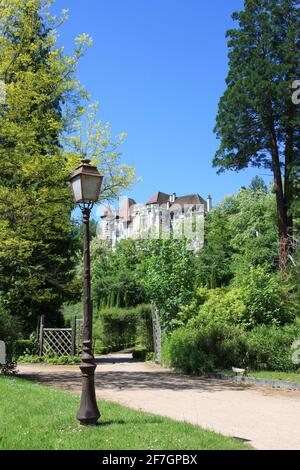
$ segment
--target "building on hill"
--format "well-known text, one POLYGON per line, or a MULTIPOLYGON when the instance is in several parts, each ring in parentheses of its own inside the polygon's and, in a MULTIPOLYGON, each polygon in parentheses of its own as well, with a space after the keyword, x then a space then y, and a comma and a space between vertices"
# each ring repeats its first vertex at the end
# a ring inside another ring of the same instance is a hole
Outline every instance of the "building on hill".
POLYGON ((204 231, 204 214, 212 209, 212 199, 210 195, 206 201, 198 194, 191 194, 178 197, 175 193, 170 195, 162 192, 158 192, 150 198, 146 204, 137 204, 133 199, 127 198, 122 198, 119 210, 114 210, 109 206, 105 207, 102 217, 102 222, 98 230, 98 236, 107 242, 113 249, 119 240, 126 239, 170 238, 168 237, 179 238, 184 236, 190 241, 191 248, 195 251, 199 250, 203 245, 204 231))

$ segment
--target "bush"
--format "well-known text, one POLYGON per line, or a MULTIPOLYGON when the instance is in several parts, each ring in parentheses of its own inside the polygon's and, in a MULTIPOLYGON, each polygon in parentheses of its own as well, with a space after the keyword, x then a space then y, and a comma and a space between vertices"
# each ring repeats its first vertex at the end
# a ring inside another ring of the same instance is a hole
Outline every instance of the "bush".
POLYGON ((207 300, 200 308, 198 316, 190 320, 189 325, 193 328, 199 328, 210 325, 220 326, 221 325, 234 325, 245 324, 245 312, 246 308, 243 299, 241 290, 238 288, 233 288, 230 290, 219 288, 210 291, 207 300))
POLYGON ((94 327, 95 345, 95 351, 99 354, 103 354, 120 350, 137 345, 145 347, 149 351, 153 350, 153 343, 152 320, 151 307, 147 305, 141 305, 137 307, 129 309, 111 308, 107 308, 99 311, 94 327))
POLYGON ((232 338, 239 338, 243 330, 235 326, 223 325, 217 325, 213 324, 197 329, 189 327, 184 327, 177 330, 168 338, 164 341, 163 352, 163 359, 171 366, 181 370, 186 373, 199 374, 221 368, 226 368, 233 365, 239 358, 241 354, 241 346, 232 348, 232 338))
POLYGON ((144 347, 136 347, 133 351, 132 356, 134 360, 142 361, 146 361, 147 356, 149 351, 144 347))
POLYGON ((30 355, 36 355, 38 352, 38 347, 37 342, 35 338, 31 338, 33 339, 23 339, 15 341, 13 348, 13 355, 17 360, 19 356, 30 355))
POLYGON ((154 351, 153 336, 152 313, 152 309, 150 305, 140 305, 135 308, 135 310, 137 317, 137 334, 136 343, 142 346, 149 351, 154 351))
POLYGON ((237 276, 235 283, 241 290, 242 298, 246 308, 244 316, 245 320, 250 327, 263 324, 270 325, 283 325, 293 321, 295 317, 293 306, 289 300, 290 298, 289 286, 286 286, 282 281, 279 274, 272 274, 259 265, 258 267, 251 267, 247 272, 243 272, 237 276))
POLYGON ((263 325, 255 328, 252 331, 248 332, 245 338, 246 354, 246 362, 249 367, 256 370, 295 371, 300 370, 299 365, 292 364, 292 346, 294 341, 300 339, 300 324, 293 324, 282 327, 274 326, 267 326, 263 325))
POLYGON ((105 350, 111 352, 120 350, 134 345, 136 340, 137 332, 137 315, 135 309, 128 309, 111 308, 99 311, 99 317, 95 324, 94 331, 95 340, 100 340, 105 350))
POLYGON ((79 364, 81 361, 80 357, 76 356, 69 356, 51 357, 47 356, 27 355, 23 355, 25 356, 20 356, 18 360, 19 363, 30 363, 35 364, 40 363, 58 365, 72 365, 79 364))
POLYGON ((199 329, 188 327, 178 329, 165 340, 163 350, 163 358, 169 365, 187 373, 198 374, 215 370, 236 367, 246 367, 253 370, 298 371, 300 366, 292 363, 292 346, 294 341, 300 339, 300 323, 280 327, 275 325, 264 325, 258 326, 249 331, 237 326, 223 324, 223 325, 212 324, 199 329))

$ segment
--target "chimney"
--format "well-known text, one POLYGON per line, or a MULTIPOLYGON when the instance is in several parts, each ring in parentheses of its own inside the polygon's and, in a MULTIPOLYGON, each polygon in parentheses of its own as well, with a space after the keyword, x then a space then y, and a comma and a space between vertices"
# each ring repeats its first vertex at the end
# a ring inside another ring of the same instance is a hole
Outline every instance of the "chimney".
POLYGON ((169 200, 171 204, 175 203, 176 197, 177 197, 176 193, 174 193, 170 196, 170 200, 169 200))
POLYGON ((212 197, 210 194, 207 199, 207 212, 211 212, 212 208, 212 197))

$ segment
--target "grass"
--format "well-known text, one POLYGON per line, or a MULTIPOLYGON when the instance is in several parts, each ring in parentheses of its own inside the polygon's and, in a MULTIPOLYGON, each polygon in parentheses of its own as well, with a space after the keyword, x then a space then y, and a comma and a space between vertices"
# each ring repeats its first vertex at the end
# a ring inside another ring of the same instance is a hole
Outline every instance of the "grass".
POLYGON ((13 377, 0 377, 0 450, 7 450, 171 450, 241 450, 251 448, 239 440, 210 432, 189 424, 177 422, 166 418, 132 410, 106 401, 100 401, 99 406, 103 417, 100 421, 101 425, 94 427, 84 427, 79 425, 75 418, 79 403, 79 395, 51 388, 13 377))
POLYGON ((292 373, 284 372, 263 371, 259 371, 257 372, 249 372, 248 376, 253 378, 262 379, 276 380, 289 382, 300 383, 300 374, 291 372, 292 373))
MULTIPOLYGON (((292 372, 270 371, 249 371, 246 377, 260 379, 276 380, 281 381, 299 383, 300 381, 300 373, 292 372)), ((236 374, 230 370, 225 370, 221 372, 223 373, 230 376, 235 376, 236 374)))

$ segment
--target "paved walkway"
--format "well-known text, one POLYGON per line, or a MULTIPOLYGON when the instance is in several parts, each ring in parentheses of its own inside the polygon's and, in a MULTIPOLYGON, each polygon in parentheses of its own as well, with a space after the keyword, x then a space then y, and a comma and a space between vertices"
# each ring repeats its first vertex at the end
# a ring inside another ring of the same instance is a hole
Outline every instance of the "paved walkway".
MULTIPOLYGON (((133 362, 129 353, 119 353, 100 358, 96 373, 97 396, 136 409, 170 417, 177 420, 190 422, 206 429, 217 431, 225 435, 233 436, 248 442, 257 449, 273 449, 277 450, 292 449, 300 450, 300 392, 280 391, 224 382, 219 380, 185 377, 154 364, 133 362)), ((80 373, 77 366, 20 365, 18 368, 21 376, 68 390, 80 392, 80 373)))

